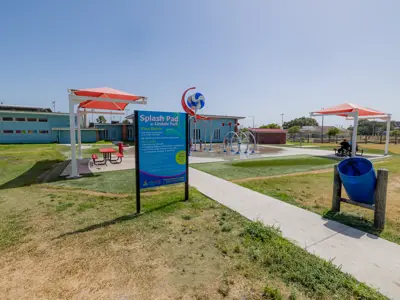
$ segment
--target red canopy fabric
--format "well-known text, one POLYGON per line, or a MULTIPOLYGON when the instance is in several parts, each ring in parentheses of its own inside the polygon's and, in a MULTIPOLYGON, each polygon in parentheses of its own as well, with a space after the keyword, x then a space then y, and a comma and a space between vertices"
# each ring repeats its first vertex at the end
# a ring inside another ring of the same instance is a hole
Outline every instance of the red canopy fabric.
POLYGON ((348 113, 357 111, 358 109, 358 115, 361 116, 369 116, 386 115, 386 113, 375 110, 350 103, 345 103, 329 108, 323 109, 319 111, 314 112, 314 113, 323 114, 328 114, 330 115, 335 114, 339 116, 348 116, 347 112, 348 113))
POLYGON ((135 101, 144 99, 144 96, 138 96, 121 91, 112 88, 106 87, 100 88, 91 88, 87 89, 71 90, 77 96, 83 96, 101 98, 109 98, 110 102, 99 101, 93 100, 87 100, 79 104, 79 108, 99 109, 108 110, 114 110, 123 111, 129 103, 117 102, 112 102, 112 99, 125 100, 134 102, 135 101))

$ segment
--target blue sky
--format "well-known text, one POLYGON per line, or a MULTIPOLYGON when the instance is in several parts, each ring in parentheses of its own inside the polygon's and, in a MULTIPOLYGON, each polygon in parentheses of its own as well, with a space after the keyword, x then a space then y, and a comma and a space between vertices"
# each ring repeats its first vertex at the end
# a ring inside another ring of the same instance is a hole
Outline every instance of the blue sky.
MULTIPOLYGON (((187 87, 196 86, 206 97, 205 113, 254 116, 257 125, 273 122, 280 123, 282 112, 286 120, 307 115, 310 111, 346 102, 351 102, 392 113, 395 119, 400 119, 400 17, 400 0, 372 1, 368 0, 334 1, 307 0, 277 1, 256 0, 242 1, 227 0, 177 1, 125 1, 75 0, 63 1, 1 1, 0 8, 0 75, 1 101, 8 104, 19 104, 51 107, 51 101, 56 100, 56 110, 67 111, 67 89, 108 86, 136 94, 148 96, 149 102, 147 109, 156 110, 181 111, 180 96, 187 87)), ((326 118, 326 124, 348 124, 340 118, 326 118)), ((131 111, 139 106, 130 106, 131 111)))

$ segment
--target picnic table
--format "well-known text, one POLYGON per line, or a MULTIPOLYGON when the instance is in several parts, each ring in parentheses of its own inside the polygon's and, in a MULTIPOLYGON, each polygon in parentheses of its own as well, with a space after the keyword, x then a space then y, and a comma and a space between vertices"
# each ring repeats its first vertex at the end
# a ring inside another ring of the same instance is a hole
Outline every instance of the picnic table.
POLYGON ((92 159, 94 164, 97 165, 101 164, 102 165, 107 165, 107 160, 112 163, 121 163, 124 155, 120 152, 117 152, 115 149, 111 148, 102 148, 104 149, 99 149, 99 152, 103 154, 103 160, 101 161, 98 160, 98 156, 96 154, 92 154, 92 159), (115 153, 117 158, 113 160, 112 158, 112 154, 115 153))
POLYGON ((103 149, 99 149, 99 152, 103 154, 104 161, 106 162, 107 160, 111 161, 111 155, 114 153, 116 153, 116 150, 112 148, 101 148, 103 149))

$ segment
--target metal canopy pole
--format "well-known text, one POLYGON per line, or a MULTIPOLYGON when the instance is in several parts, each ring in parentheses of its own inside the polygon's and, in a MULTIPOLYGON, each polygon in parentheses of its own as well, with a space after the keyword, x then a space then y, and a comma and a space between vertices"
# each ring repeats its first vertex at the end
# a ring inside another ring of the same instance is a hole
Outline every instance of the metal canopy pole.
POLYGON ((77 113, 77 129, 78 147, 78 155, 79 159, 83 159, 82 154, 81 134, 81 115, 78 108, 77 113))
POLYGON ((358 110, 356 110, 354 114, 354 123, 353 127, 352 144, 352 157, 354 157, 356 156, 356 152, 357 144, 356 146, 357 141, 357 137, 358 123, 358 110))
POLYGON ((388 155, 389 151, 388 152, 389 148, 390 134, 391 115, 388 115, 387 120, 386 136, 385 149, 384 155, 388 155))
POLYGON ((70 178, 74 178, 79 177, 78 171, 77 169, 76 152, 75 131, 75 127, 74 106, 74 102, 70 94, 69 99, 69 107, 70 127, 70 133, 71 153, 71 173, 69 177, 70 178))

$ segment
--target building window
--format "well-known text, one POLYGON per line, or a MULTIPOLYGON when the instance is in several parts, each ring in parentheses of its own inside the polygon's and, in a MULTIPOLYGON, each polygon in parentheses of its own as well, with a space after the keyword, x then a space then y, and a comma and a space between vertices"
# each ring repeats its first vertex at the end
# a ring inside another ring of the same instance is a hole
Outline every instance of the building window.
POLYGON ((220 129, 215 129, 214 132, 214 137, 212 137, 216 140, 220 140, 220 129))
POLYGON ((28 130, 28 134, 37 134, 37 130, 28 130))
POLYGON ((200 140, 201 135, 199 134, 201 134, 200 129, 194 129, 193 132, 193 138, 197 140, 200 140))
POLYGON ((133 128, 129 128, 128 131, 128 139, 133 139, 133 128))
POLYGON ((39 133, 42 134, 47 134, 50 132, 47 130, 39 130, 39 133))
POLYGON ((48 119, 46 118, 39 118, 39 122, 48 122, 48 119))
POLYGON ((108 138, 108 129, 105 129, 104 132, 104 139, 107 140, 108 138))
POLYGON ((27 121, 30 122, 37 122, 37 118, 27 118, 27 121))
POLYGON ((13 121, 13 118, 11 117, 3 117, 3 121, 13 121))
POLYGON ((3 134, 13 134, 13 130, 3 130, 3 134))
POLYGON ((15 130, 15 133, 18 134, 26 134, 26 130, 15 130))
POLYGON ((18 117, 14 119, 16 120, 15 121, 21 122, 25 122, 27 120, 24 118, 18 117))

